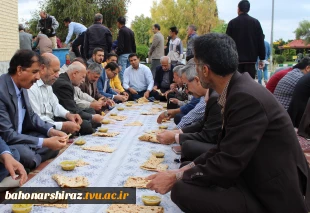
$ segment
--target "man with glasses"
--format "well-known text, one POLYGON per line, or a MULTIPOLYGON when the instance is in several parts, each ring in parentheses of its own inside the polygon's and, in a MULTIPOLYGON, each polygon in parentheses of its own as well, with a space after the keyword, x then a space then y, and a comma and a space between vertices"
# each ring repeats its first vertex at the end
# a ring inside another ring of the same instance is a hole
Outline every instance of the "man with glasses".
POLYGON ((42 67, 40 71, 40 75, 41 79, 34 83, 32 87, 28 90, 29 98, 30 102, 35 113, 37 113, 43 121, 48 122, 54 125, 57 130, 63 131, 67 133, 72 133, 79 132, 81 127, 82 121, 81 117, 77 114, 72 114, 61 105, 60 105, 56 96, 53 92, 52 87, 53 83, 57 80, 59 76, 60 64, 59 59, 51 53, 46 53, 42 55, 43 61, 42 67))
POLYGON ((106 97, 119 102, 124 102, 128 100, 128 96, 124 95, 120 95, 118 94, 111 88, 110 83, 110 79, 111 79, 117 76, 120 71, 119 65, 113 62, 109 62, 105 67, 97 83, 97 87, 100 94, 106 97))

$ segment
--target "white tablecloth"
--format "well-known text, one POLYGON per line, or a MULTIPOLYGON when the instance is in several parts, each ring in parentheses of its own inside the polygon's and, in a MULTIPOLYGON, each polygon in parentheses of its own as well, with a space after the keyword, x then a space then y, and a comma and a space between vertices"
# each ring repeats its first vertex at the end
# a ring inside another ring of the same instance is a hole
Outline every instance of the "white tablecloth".
MULTIPOLYGON (((109 132, 120 132, 120 135, 112 138, 106 138, 90 136, 84 136, 87 142, 84 146, 91 146, 107 144, 116 149, 113 153, 108 153, 89 151, 84 150, 79 146, 73 144, 63 153, 47 166, 43 170, 24 185, 24 187, 56 187, 57 183, 52 178, 52 174, 60 174, 72 177, 79 176, 84 176, 88 178, 90 184, 89 187, 122 187, 129 176, 147 176, 155 173, 154 172, 143 170, 139 168, 141 164, 145 162, 150 156, 152 151, 161 151, 165 153, 164 164, 170 165, 168 169, 176 169, 180 166, 174 162, 174 159, 179 157, 171 150, 171 146, 139 141, 138 137, 146 131, 159 129, 156 121, 158 115, 141 115, 141 112, 147 112, 153 107, 160 107, 162 106, 150 103, 142 106, 135 106, 136 110, 117 111, 117 106, 111 111, 120 115, 125 115, 129 117, 124 121, 117 121, 113 124, 103 125, 105 127, 109 128, 109 132), (91 164, 83 167, 78 167, 72 171, 63 171, 59 165, 62 160, 76 160, 81 159, 91 164), (136 121, 143 122, 143 126, 124 126, 124 124, 136 121)), ((72 204, 66 209, 61 209, 49 207, 43 207, 35 206, 31 212, 51 212, 55 213, 66 212, 73 212, 71 213, 82 212, 92 213, 99 212, 105 212, 109 205, 105 204, 99 205, 92 205, 72 204)), ((161 196, 162 200, 160 205, 164 207, 166 213, 174 213, 183 212, 170 200, 170 193, 161 196)), ((145 194, 155 194, 155 192, 145 189, 137 189, 137 203, 142 205, 141 196, 145 194)), ((1 205, 0 212, 11 212, 11 205, 1 205)), ((175 124, 169 123, 169 129, 173 128, 175 124)), ((109 113, 105 118, 109 119, 109 113)))

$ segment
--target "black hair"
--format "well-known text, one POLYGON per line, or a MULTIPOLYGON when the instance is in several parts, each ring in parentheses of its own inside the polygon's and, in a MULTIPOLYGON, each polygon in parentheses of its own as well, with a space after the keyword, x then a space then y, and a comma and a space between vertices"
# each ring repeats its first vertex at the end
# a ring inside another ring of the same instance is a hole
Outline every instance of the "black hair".
POLYGON ((197 37, 194 42, 194 55, 198 62, 198 63, 202 63, 207 65, 215 75, 224 76, 234 73, 238 67, 238 54, 235 42, 232 38, 225 34, 214 33, 210 33, 197 37))
POLYGON ((238 7, 240 11, 244 13, 248 13, 250 9, 250 2, 247 0, 243 0, 239 2, 238 7))
POLYGON ((19 31, 20 31, 25 29, 23 25, 21 24, 20 23, 18 27, 19 31))
POLYGON ((126 24, 126 20, 125 17, 120 17, 117 19, 117 23, 118 21, 121 25, 125 25, 126 24))
POLYGON ((154 28, 158 29, 159 31, 161 29, 159 24, 154 24, 154 28))
POLYGON ((108 53, 107 55, 107 59, 109 59, 114 56, 117 58, 118 58, 118 55, 115 53, 108 53))
POLYGON ((21 66, 23 70, 24 70, 32 66, 33 63, 38 62, 41 64, 42 63, 42 59, 40 55, 37 53, 31 50, 24 49, 22 50, 18 50, 11 59, 9 64, 8 73, 9 75, 13 75, 16 74, 18 65, 19 66, 21 66))
POLYGON ((72 23, 71 22, 71 21, 70 17, 66 17, 64 20, 64 22, 72 23))
POLYGON ((105 51, 101 48, 95 48, 93 51, 93 55, 96 55, 98 51, 99 52, 103 52, 105 51))
POLYGON ((132 53, 128 56, 128 60, 129 59, 135 56, 139 59, 139 57, 136 53, 132 53))
POLYGON ((172 26, 174 27, 169 28, 171 32, 175 32, 176 36, 178 34, 178 30, 176 26, 172 26))
POLYGON ((294 69, 297 68, 301 70, 305 69, 307 66, 310 66, 310 58, 308 57, 304 57, 300 62, 293 67, 294 69))
POLYGON ((113 71, 117 69, 119 69, 118 63, 117 65, 115 62, 109 62, 105 67, 105 69, 111 69, 109 70, 113 71))

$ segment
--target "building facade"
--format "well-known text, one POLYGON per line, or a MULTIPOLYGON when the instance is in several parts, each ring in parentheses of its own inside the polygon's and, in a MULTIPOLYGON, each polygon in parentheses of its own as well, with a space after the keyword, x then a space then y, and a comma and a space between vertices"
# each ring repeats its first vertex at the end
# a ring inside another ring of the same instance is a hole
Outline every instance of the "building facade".
POLYGON ((0 18, 1 22, 0 37, 0 75, 7 72, 7 70, 9 66, 9 62, 11 58, 14 54, 19 48, 19 44, 18 21, 18 0, 1 0, 0 9, 0 18))

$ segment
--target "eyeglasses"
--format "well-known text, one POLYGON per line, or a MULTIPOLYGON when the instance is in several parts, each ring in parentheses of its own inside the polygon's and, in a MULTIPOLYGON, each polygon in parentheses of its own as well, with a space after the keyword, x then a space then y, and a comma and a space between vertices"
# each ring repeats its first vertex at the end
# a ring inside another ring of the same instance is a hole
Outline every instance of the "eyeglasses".
MULTIPOLYGON (((187 83, 183 83, 184 90, 188 90, 188 84, 187 83)), ((194 78, 190 80, 189 79, 189 83, 193 81, 194 80, 196 79, 194 78)))

